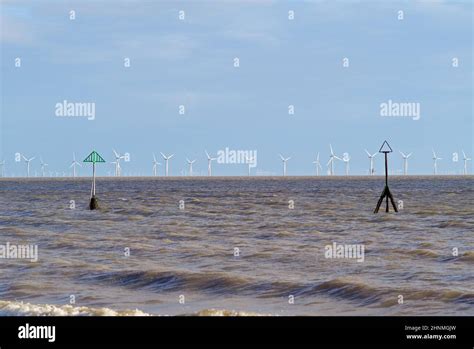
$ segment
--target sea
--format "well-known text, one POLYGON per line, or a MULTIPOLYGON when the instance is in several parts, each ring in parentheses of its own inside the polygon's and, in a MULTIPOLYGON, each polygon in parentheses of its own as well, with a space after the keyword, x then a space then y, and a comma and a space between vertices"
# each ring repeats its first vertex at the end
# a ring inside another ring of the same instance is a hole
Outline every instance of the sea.
POLYGON ((474 176, 390 176, 389 186, 399 211, 385 212, 385 201, 378 213, 373 212, 384 187, 384 178, 379 176, 345 177, 105 177, 97 179, 97 194, 100 210, 88 210, 91 183, 90 178, 0 178, 0 253, 0 312, 2 316, 47 315, 171 316, 175 315, 236 316, 254 315, 295 316, 348 315, 474 315, 474 176), (37 260, 6 252, 22 246, 36 246, 37 260), (357 247, 360 255, 350 254, 351 247, 357 247))

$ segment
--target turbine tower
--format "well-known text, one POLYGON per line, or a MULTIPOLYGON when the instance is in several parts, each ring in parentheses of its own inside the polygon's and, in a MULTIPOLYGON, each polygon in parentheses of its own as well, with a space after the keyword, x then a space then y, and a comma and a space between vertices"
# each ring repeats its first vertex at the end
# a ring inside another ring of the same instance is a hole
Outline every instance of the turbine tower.
POLYGON ((404 175, 407 175, 408 165, 408 158, 413 154, 411 153, 410 153, 406 155, 402 152, 400 150, 400 154, 402 155, 404 162, 404 175))
POLYGON ((377 154, 378 153, 370 154, 365 148, 365 151, 368 156, 370 161, 369 174, 369 175, 373 175, 375 174, 374 165, 374 158, 377 154))
POLYGON ((467 157, 464 151, 465 150, 462 150, 464 163, 464 175, 467 175, 468 174, 467 167, 467 161, 471 161, 472 159, 467 157))
POLYGON ((328 167, 330 164, 330 175, 334 175, 334 159, 340 160, 341 161, 342 159, 338 157, 334 154, 333 149, 331 145, 330 143, 330 158, 327 164, 328 167))
POLYGON ((192 168, 193 163, 197 160, 193 159, 195 160, 189 160, 187 157, 186 159, 189 166, 189 176, 193 176, 193 166, 192 168))
POLYGON ((157 166, 160 165, 161 165, 157 160, 155 155, 153 152, 153 165, 152 169, 153 173, 153 176, 157 176, 157 166))
POLYGON ((113 149, 113 152, 115 157, 115 161, 110 163, 115 164, 115 176, 121 176, 121 173, 120 160, 125 158, 113 149))
POLYGON ((432 150, 433 154, 433 158, 432 158, 434 162, 434 175, 437 175, 437 162, 438 160, 442 160, 442 158, 437 157, 436 153, 433 148, 432 150))
POLYGON ((212 161, 217 160, 217 158, 213 158, 208 154, 207 149, 205 152, 207 157, 208 163, 208 176, 211 176, 212 174, 212 170, 211 165, 212 161))
POLYGON ((317 155, 316 160, 312 163, 316 165, 316 176, 319 176, 319 170, 323 168, 321 167, 320 162, 319 160, 320 156, 319 152, 318 151, 317 155))
POLYGON ((30 159, 26 158, 22 153, 22 158, 23 158, 27 165, 27 177, 30 177, 30 162, 35 159, 35 157, 29 158, 30 159))
POLYGON ((173 154, 172 154, 168 156, 167 156, 160 152, 160 153, 165 161, 165 176, 168 176, 169 164, 169 160, 175 155, 173 154))
POLYGON ((77 177, 76 176, 76 166, 78 166, 82 167, 82 165, 78 162, 77 162, 75 157, 75 153, 73 153, 73 160, 70 166, 70 169, 72 166, 73 170, 73 178, 77 177))
POLYGON ((40 156, 41 169, 42 175, 42 177, 45 177, 45 167, 49 165, 48 164, 43 162, 43 160, 40 156))
POLYGON ((283 176, 286 176, 287 170, 287 161, 291 159, 291 157, 286 158, 284 157, 280 154, 279 155, 283 163, 283 176))

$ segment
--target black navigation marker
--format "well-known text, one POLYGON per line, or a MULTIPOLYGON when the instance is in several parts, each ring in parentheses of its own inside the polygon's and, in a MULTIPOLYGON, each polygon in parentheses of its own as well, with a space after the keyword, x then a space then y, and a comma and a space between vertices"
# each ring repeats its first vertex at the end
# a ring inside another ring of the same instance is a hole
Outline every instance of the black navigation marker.
POLYGON ((388 157, 387 155, 393 151, 392 149, 387 142, 388 141, 384 141, 379 151, 380 153, 384 153, 385 159, 385 187, 378 201, 376 208, 375 207, 374 213, 378 213, 380 207, 382 203, 384 198, 386 198, 386 212, 389 212, 389 198, 395 212, 399 212, 396 206, 392 195, 389 189, 388 184, 388 157))

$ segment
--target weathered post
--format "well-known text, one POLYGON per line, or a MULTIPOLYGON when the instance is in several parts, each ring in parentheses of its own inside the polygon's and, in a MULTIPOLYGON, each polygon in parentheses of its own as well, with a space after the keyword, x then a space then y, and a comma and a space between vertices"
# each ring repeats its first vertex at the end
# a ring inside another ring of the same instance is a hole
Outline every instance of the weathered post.
POLYGON ((389 145, 387 141, 384 141, 379 151, 380 153, 384 153, 385 163, 385 186, 383 191, 379 199, 376 207, 374 211, 374 213, 378 213, 380 207, 382 203, 384 198, 386 199, 386 212, 389 212, 389 198, 395 212, 399 212, 396 206, 392 195, 389 189, 388 184, 388 153, 392 152, 393 151, 391 147, 389 145))

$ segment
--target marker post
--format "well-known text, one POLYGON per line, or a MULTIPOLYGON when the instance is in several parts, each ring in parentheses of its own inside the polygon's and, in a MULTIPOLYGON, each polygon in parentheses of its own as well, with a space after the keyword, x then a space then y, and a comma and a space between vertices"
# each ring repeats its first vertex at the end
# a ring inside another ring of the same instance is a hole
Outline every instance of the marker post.
POLYGON ((82 162, 88 162, 92 163, 93 171, 93 177, 92 181, 91 194, 89 206, 90 210, 94 210, 99 208, 98 203, 98 201, 95 195, 96 195, 96 184, 95 165, 97 162, 100 163, 105 163, 105 161, 96 151, 92 151, 92 153, 82 162))
POLYGON ((380 153, 384 153, 385 161, 385 186, 383 191, 379 199, 376 207, 374 211, 374 213, 378 213, 380 207, 382 203, 384 198, 386 199, 386 212, 389 212, 389 198, 395 212, 399 212, 396 206, 392 195, 389 189, 388 184, 388 153, 390 153, 394 150, 390 147, 387 141, 384 141, 379 151, 380 153))

